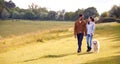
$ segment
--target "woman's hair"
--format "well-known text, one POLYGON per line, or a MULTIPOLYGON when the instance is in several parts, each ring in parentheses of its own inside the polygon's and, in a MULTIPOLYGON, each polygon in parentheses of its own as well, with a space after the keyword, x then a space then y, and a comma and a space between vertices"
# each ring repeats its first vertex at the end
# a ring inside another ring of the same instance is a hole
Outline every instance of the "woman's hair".
POLYGON ((93 23, 95 21, 93 17, 89 17, 93 23))

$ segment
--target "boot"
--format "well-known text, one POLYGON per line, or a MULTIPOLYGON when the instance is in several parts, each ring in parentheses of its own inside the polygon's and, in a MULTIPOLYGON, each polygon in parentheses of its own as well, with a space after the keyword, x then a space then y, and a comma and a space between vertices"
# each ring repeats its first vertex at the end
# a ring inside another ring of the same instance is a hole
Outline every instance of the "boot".
POLYGON ((78 50, 77 53, 80 53, 81 51, 82 50, 78 50))
POLYGON ((87 48, 87 52, 90 52, 91 51, 91 47, 87 46, 88 50, 87 48))
POLYGON ((87 48, 87 52, 88 52, 90 47, 88 45, 87 48))

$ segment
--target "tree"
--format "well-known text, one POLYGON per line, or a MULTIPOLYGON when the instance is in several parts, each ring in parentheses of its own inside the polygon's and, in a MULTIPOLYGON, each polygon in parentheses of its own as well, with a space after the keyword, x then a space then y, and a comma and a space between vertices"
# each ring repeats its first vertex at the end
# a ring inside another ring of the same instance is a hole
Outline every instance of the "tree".
POLYGON ((13 8, 15 8, 16 7, 15 2, 14 4, 12 0, 11 0, 8 2, 5 1, 5 6, 10 9, 13 8))
POLYGON ((12 13, 11 9, 16 7, 16 6, 12 1, 12 0, 9 1, 9 2, 2 0, 0 0, 0 18, 2 18, 6 19, 4 18, 8 16, 8 12, 10 17, 11 15, 11 11, 12 13), (5 10, 5 12, 2 11, 5 10), (2 15, 5 14, 7 15, 2 15))
POLYGON ((43 20, 45 19, 45 21, 48 15, 48 10, 45 8, 41 8, 40 6, 40 8, 32 10, 32 12, 34 12, 36 16, 36 19, 43 20))
POLYGON ((110 13, 111 18, 112 17, 119 18, 120 20, 120 6, 115 5, 111 8, 110 13))
POLYGON ((63 11, 57 11, 56 17, 56 21, 57 20, 63 21, 64 19, 65 14, 65 10, 61 10, 63 11))
POLYGON ((0 19, 1 17, 2 12, 5 7, 4 0, 0 0, 0 19))
POLYGON ((76 10, 73 18, 74 20, 78 19, 79 15, 82 14, 83 14, 84 10, 85 9, 78 9, 77 12, 76 10))
POLYGON ((35 19, 35 14, 31 11, 27 11, 26 13, 25 11, 24 18, 24 19, 28 19, 32 20, 35 19))
POLYGON ((47 16, 48 18, 48 13, 44 12, 40 12, 40 13, 36 15, 36 19, 39 20, 47 20, 48 19, 47 16))
POLYGON ((29 9, 33 10, 38 8, 38 5, 37 5, 33 3, 30 5, 28 5, 29 9))
POLYGON ((24 19, 25 12, 19 12, 19 19, 24 19))
POLYGON ((56 18, 56 14, 58 14, 54 11, 50 11, 48 15, 48 20, 55 20, 56 18))
POLYGON ((10 15, 8 11, 4 8, 1 14, 1 18, 3 19, 7 19, 10 15))
POLYGON ((101 17, 109 17, 109 12, 103 12, 101 15, 101 17))
POLYGON ((16 11, 15 10, 12 14, 12 19, 19 19, 20 17, 20 13, 16 11))
POLYGON ((65 15, 65 20, 69 21, 74 20, 73 17, 75 13, 73 12, 66 12, 65 15))
POLYGON ((95 7, 90 7, 86 9, 85 9, 83 13, 85 17, 85 19, 86 19, 91 16, 94 17, 100 16, 99 15, 95 7))

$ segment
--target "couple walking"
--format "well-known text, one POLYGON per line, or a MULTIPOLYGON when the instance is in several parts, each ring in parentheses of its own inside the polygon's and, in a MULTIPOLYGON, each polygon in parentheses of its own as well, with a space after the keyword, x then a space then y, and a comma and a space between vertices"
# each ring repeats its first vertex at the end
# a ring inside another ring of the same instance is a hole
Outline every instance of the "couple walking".
POLYGON ((74 37, 76 38, 77 36, 78 44, 78 51, 76 52, 80 53, 81 51, 82 41, 84 36, 86 36, 87 48, 87 52, 90 52, 92 48, 92 38, 94 33, 95 27, 94 18, 90 17, 89 17, 87 21, 84 20, 84 15, 79 15, 79 19, 75 22, 74 29, 74 37))

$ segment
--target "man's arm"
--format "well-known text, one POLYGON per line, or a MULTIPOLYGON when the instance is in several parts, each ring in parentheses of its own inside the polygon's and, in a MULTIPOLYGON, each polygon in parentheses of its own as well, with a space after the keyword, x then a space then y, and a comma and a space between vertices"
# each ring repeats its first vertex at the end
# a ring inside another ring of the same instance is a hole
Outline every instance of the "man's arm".
POLYGON ((76 39, 76 23, 75 21, 74 28, 74 36, 76 39))
POLYGON ((86 26, 87 22, 85 21, 84 20, 85 25, 84 23, 84 34, 86 37, 87 33, 87 27, 86 26))

